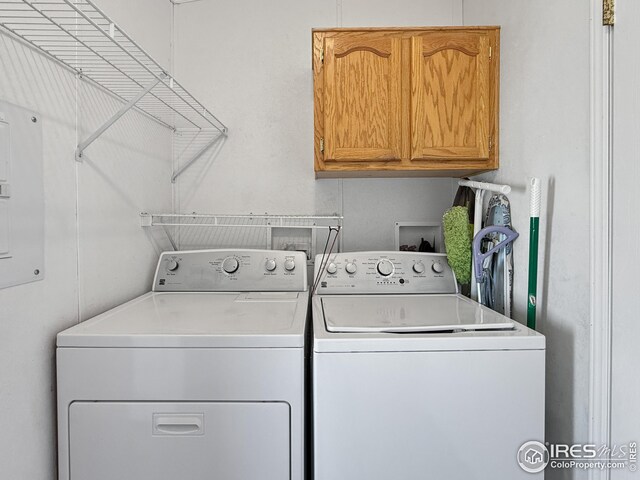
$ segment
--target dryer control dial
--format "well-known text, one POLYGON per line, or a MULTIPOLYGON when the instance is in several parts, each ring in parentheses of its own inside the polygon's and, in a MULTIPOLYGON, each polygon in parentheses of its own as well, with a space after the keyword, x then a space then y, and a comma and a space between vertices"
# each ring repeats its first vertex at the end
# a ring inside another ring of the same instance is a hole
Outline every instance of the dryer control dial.
POLYGON ((348 262, 345 267, 345 269, 347 273, 352 275, 356 273, 357 269, 357 268, 356 264, 352 262, 348 262))
POLYGON ((420 274, 424 273, 425 269, 425 267, 423 263, 422 262, 418 262, 413 265, 413 271, 418 274, 420 274))
POLYGON ((328 273, 332 275, 336 273, 337 271, 337 265, 334 263, 332 262, 328 264, 326 268, 327 272, 328 273))
POLYGON ((239 263, 237 259, 233 257, 228 257, 223 260, 222 267, 224 271, 228 274, 230 274, 234 273, 238 270, 239 266, 239 263))
POLYGON ((265 268, 268 272, 272 272, 276 269, 277 265, 276 260, 274 259, 267 259, 265 263, 265 268))
POLYGON ((166 270, 172 272, 177 270, 179 266, 179 263, 175 260, 170 260, 167 262, 166 269, 166 270))
POLYGON ((295 268, 295 261, 292 259, 290 258, 285 260, 284 265, 285 270, 290 272, 294 270, 295 268))
POLYGON ((394 270, 394 266, 392 262, 386 259, 381 259, 377 264, 377 270, 379 274, 385 277, 391 276, 393 274, 394 270))

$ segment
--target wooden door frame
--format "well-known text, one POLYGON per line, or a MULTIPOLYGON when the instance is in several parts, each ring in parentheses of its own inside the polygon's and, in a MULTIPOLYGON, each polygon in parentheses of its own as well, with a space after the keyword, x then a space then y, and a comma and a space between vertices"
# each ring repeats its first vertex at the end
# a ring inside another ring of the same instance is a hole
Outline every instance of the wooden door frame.
MULTIPOLYGON (((590 81, 590 257, 590 340, 589 393, 589 443, 611 445, 611 375, 612 353, 612 242, 611 234, 612 158, 613 104, 612 95, 613 27, 602 25, 603 0, 591 0, 591 19, 590 50, 591 54, 590 81)), ((611 472, 607 470, 591 469, 588 474, 590 480, 609 480, 611 472)))

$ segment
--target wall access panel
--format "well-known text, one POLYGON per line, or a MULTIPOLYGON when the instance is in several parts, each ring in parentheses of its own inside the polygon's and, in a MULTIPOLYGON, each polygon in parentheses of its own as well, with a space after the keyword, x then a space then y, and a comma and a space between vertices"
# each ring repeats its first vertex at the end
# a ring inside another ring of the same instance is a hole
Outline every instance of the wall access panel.
POLYGON ((42 279, 44 275, 44 196, 43 179, 42 120, 39 114, 11 104, 0 101, 0 288, 5 288, 42 279))

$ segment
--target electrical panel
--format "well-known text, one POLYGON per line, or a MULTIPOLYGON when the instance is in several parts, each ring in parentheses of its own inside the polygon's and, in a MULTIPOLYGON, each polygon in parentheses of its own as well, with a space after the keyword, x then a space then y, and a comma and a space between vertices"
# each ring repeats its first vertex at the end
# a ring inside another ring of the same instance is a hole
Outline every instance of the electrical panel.
POLYGON ((0 102, 0 288, 5 288, 42 279, 44 275, 44 209, 42 123, 40 115, 29 110, 4 102, 0 102))

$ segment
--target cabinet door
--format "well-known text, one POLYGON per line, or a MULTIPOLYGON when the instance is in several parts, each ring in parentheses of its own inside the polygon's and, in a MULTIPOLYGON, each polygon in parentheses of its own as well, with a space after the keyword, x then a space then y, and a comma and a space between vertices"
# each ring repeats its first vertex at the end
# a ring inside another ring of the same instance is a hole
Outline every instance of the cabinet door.
POLYGON ((325 90, 324 121, 325 128, 324 145, 324 161, 378 161, 401 160, 401 40, 399 35, 375 33, 357 32, 325 38, 324 51, 324 86, 325 90))
POLYGON ((486 32, 429 32, 412 37, 411 108, 411 160, 488 160, 490 155, 491 116, 492 87, 490 61, 490 38, 486 32))

